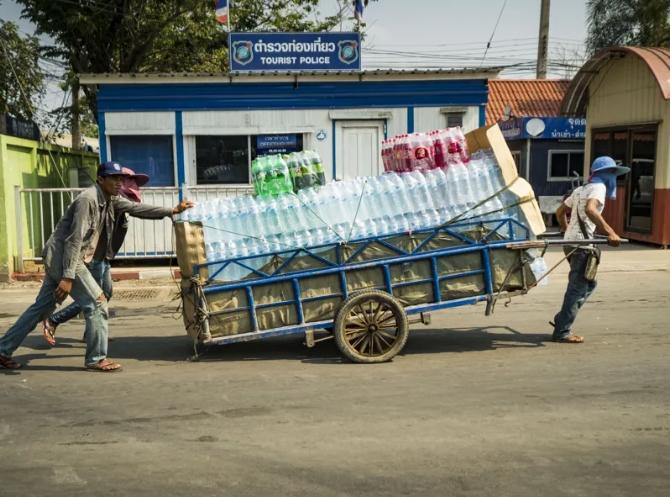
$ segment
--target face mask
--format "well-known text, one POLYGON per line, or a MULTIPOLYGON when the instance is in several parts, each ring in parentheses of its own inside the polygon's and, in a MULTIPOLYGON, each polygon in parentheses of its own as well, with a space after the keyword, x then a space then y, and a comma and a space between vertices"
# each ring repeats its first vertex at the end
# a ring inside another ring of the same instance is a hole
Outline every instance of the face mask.
POLYGON ((122 184, 120 191, 120 194, 126 198, 134 202, 141 203, 141 193, 139 188, 134 180, 130 178, 124 178, 122 184))
POLYGON ((617 177, 615 173, 603 171, 595 174, 591 177, 590 182, 593 183, 600 183, 606 186, 607 197, 610 199, 616 199, 616 191, 617 177))

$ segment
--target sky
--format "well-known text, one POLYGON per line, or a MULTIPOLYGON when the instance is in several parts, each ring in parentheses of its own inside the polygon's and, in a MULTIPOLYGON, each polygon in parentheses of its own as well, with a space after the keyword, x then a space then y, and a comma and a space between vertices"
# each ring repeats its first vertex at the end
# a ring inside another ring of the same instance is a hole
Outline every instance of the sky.
MULTIPOLYGON (((541 0, 370 0, 364 14, 366 33, 362 55, 363 66, 368 69, 383 68, 508 66, 501 76, 508 78, 533 78, 537 47, 541 0)), ((549 56, 551 61, 580 65, 583 59, 586 30, 586 15, 585 0, 553 0, 550 11, 549 56)), ((20 18, 20 7, 12 0, 0 0, 0 18, 16 22, 24 33, 34 33, 34 26, 20 18)), ((43 105, 46 109, 61 105, 63 95, 56 83, 51 81, 43 105)), ((320 0, 321 14, 332 14, 339 9, 338 0, 320 0)), ((568 77, 574 69, 551 66, 549 77, 568 77)), ((43 60, 44 68, 58 75, 58 67, 43 60)), ((348 17, 352 17, 351 2, 340 0, 345 4, 348 17)), ((352 21, 347 19, 342 26, 343 30, 351 29, 352 21)), ((234 24, 234 4, 233 0, 232 17, 234 24)))

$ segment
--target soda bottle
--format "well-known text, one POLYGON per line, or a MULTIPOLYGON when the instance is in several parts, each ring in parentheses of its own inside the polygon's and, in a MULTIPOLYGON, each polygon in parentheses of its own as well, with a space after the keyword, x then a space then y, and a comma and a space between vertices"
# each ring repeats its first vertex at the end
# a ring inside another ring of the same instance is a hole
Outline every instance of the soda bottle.
POLYGON ((445 130, 435 130, 432 135, 433 146, 435 167, 438 168, 443 168, 447 167, 447 146, 445 138, 445 130))
POLYGON ((265 189, 266 185, 265 180, 265 169, 264 165, 265 157, 261 156, 256 158, 252 163, 252 177, 254 184, 254 191, 257 196, 263 196, 266 194, 265 189))
POLYGON ((411 154, 410 158, 411 164, 411 170, 416 171, 426 171, 434 167, 433 150, 433 144, 429 136, 424 133, 413 133, 410 137, 410 146, 411 154))
POLYGON ((320 156, 316 151, 310 151, 311 155, 311 159, 313 172, 316 177, 316 185, 321 186, 326 184, 325 174, 320 156))
POLYGON ((302 188, 302 173, 300 168, 300 164, 298 160, 298 152, 293 152, 288 155, 286 160, 290 175, 292 180, 293 190, 295 193, 302 188))

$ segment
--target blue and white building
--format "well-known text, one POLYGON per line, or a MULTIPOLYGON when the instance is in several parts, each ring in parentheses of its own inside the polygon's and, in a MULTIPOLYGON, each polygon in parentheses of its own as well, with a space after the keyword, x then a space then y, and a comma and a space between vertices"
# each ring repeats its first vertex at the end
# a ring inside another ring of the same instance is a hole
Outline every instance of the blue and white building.
POLYGON ((148 186, 230 189, 249 187, 251 162, 256 156, 273 152, 312 149, 320 153, 328 179, 378 174, 383 170, 379 147, 383 139, 398 134, 461 125, 468 131, 484 125, 489 79, 497 76, 498 68, 459 70, 327 72, 323 71, 211 74, 81 74, 80 83, 99 87, 97 97, 101 161, 116 160, 152 178, 148 186))

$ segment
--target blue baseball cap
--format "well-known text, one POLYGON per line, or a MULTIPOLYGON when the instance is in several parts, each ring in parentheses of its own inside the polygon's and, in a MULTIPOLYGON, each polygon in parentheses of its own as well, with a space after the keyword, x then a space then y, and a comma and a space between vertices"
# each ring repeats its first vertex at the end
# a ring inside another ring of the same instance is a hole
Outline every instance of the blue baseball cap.
POLYGON ((627 167, 618 165, 611 157, 607 156, 598 156, 593 162, 591 168, 591 175, 595 174, 599 172, 605 171, 613 173, 617 176, 623 175, 629 173, 631 168, 627 167))
POLYGON ((109 161, 99 165, 97 172, 97 175, 101 177, 110 176, 130 176, 127 172, 123 170, 125 168, 120 164, 113 161, 109 161))

